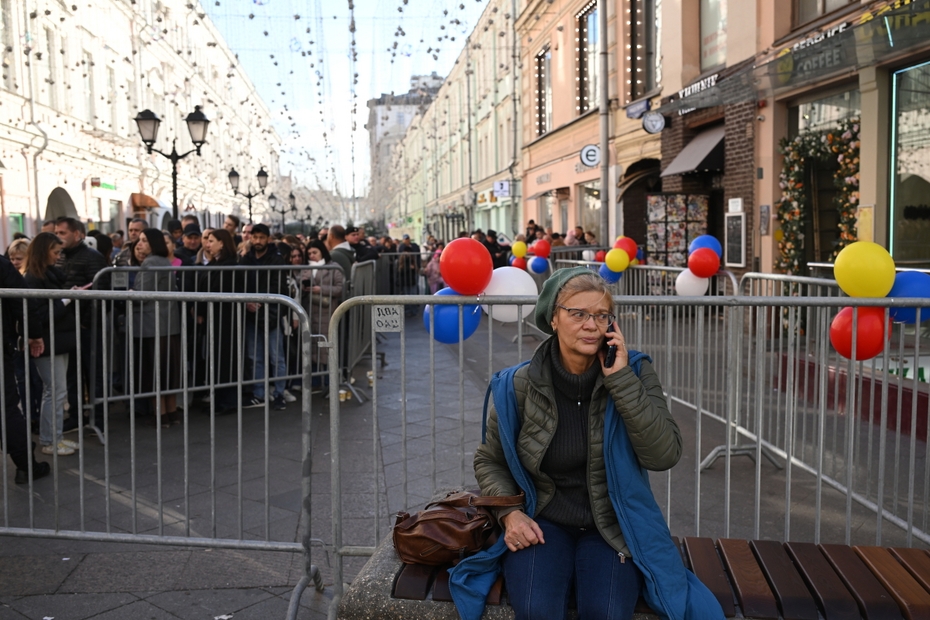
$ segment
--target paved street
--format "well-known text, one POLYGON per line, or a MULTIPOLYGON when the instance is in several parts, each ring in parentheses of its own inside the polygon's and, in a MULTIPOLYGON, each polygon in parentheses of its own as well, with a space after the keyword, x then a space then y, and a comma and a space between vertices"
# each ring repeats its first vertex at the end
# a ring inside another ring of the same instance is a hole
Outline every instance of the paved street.
MULTIPOLYGON (((489 340, 486 320, 463 348, 436 344, 432 352, 420 317, 407 320, 404 347, 406 365, 400 364, 401 340, 399 334, 385 334, 377 346, 388 364, 378 368, 377 443, 370 402, 346 401, 340 413, 343 502, 343 544, 369 546, 387 533, 393 512, 422 505, 437 489, 474 484, 470 461, 480 436, 480 416, 488 373, 488 342, 494 371, 517 360, 513 326, 495 325, 489 340), (376 514, 375 484, 379 490, 376 514)), ((0 547, 0 618, 254 618, 284 617, 291 591, 303 573, 300 553, 107 543, 5 536, 0 547)), ((110 531, 186 535, 189 514, 190 536, 250 539, 297 542, 300 499, 300 440, 298 403, 281 412, 270 412, 267 462, 264 444, 264 410, 245 410, 240 435, 236 415, 215 419, 215 456, 210 455, 210 418, 197 408, 190 412, 187 493, 184 482, 183 428, 162 430, 161 494, 164 510, 159 514, 155 429, 137 425, 136 470, 132 476, 128 415, 114 410, 110 417, 110 531), (236 446, 242 436, 241 459, 236 446)), ((685 454, 671 474, 653 474, 653 487, 676 535, 694 535, 696 431, 693 410, 676 403, 673 408, 683 433, 685 454)), ((316 394, 312 401, 313 418, 312 519, 314 537, 332 544, 330 418, 326 403, 316 394)), ((105 451, 89 434, 84 452, 84 529, 106 532, 105 451)), ((752 537, 754 470, 748 457, 733 457, 731 472, 731 537, 752 537)), ((786 472, 763 461, 761 538, 779 538, 783 532, 786 472)), ((722 459, 701 476, 701 536, 723 536, 725 467, 722 459)), ((791 483, 791 539, 813 540, 815 478, 794 468, 791 483)), ((78 460, 73 457, 60 460, 58 528, 81 529, 78 460)), ((333 573, 324 551, 314 547, 313 562, 321 568, 326 590, 322 595, 309 588, 302 597, 301 618, 323 618, 332 595, 333 573)), ((842 541, 845 521, 845 497, 827 488, 823 494, 822 541, 842 541)), ((55 528, 53 479, 36 482, 33 510, 35 527, 55 528)), ((13 485, 10 473, 8 525, 22 528, 30 523, 27 489, 13 485)), ((853 503, 851 519, 855 542, 874 542, 875 514, 853 503)), ((722 426, 705 419, 701 431, 701 456, 723 441, 722 426)), ((364 558, 345 558, 344 577, 348 583, 364 563, 364 558)), ((903 544, 903 534, 886 524, 884 544, 903 544)), ((356 386, 367 391, 366 366, 356 369, 356 386)), ((522 356, 529 357, 538 340, 525 336, 522 356)))

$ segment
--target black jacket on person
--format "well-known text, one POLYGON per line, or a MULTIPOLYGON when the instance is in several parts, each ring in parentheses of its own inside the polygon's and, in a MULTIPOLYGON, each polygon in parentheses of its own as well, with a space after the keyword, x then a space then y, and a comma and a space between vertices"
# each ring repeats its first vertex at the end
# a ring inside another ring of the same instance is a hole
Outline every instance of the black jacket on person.
MULTIPOLYGON (((256 256, 254 245, 246 255, 242 255, 238 264, 258 267, 256 269, 247 271, 245 278, 245 291, 249 293, 264 293, 285 295, 289 293, 287 281, 288 271, 279 269, 271 270, 261 268, 266 267, 286 264, 285 259, 279 252, 276 244, 269 242, 265 253, 260 257, 256 256)), ((277 324, 281 308, 279 304, 272 303, 267 305, 269 312, 270 330, 281 326, 277 324)), ((256 313, 246 312, 247 321, 264 321, 264 303, 256 313)))
POLYGON ((355 262, 361 263, 366 261, 377 260, 379 257, 379 251, 366 243, 360 243, 356 244, 350 244, 355 252, 355 262))
MULTIPOLYGON (((245 349, 244 335, 237 327, 239 304, 232 302, 213 303, 212 323, 212 340, 213 358, 211 363, 209 351, 204 362, 206 367, 200 376, 209 376, 212 363, 216 383, 228 383, 238 380, 238 369, 239 351, 245 349)), ((211 260, 208 264, 207 268, 220 268, 219 270, 207 269, 196 274, 198 278, 197 291, 203 293, 242 293, 245 289, 243 271, 230 269, 238 264, 236 255, 211 260)), ((195 308, 196 314, 202 321, 198 329, 209 338, 210 328, 207 322, 211 317, 208 303, 198 303, 195 308)), ((250 315, 243 307, 242 313, 250 315)))
MULTIPOLYGON (((78 245, 62 251, 63 262, 61 267, 64 274, 64 288, 69 289, 75 286, 81 287, 92 283, 97 273, 108 266, 106 258, 96 250, 91 248, 81 241, 78 245)), ((108 284, 101 283, 101 288, 108 289, 108 284)))
MULTIPOLYGON (((12 354, 18 349, 20 336, 23 326, 23 307, 21 299, 8 299, 2 299, 2 320, 3 352, 8 355, 12 354)), ((27 285, 23 277, 6 257, 0 255, 0 289, 26 289, 27 285)), ((37 313, 37 306, 29 303, 28 307, 29 317, 29 338, 42 338, 41 318, 37 313)))
MULTIPOLYGON (((45 347, 42 357, 50 356, 51 352, 51 323, 54 322, 55 345, 55 355, 73 352, 76 346, 76 325, 73 307, 69 308, 59 299, 52 300, 49 310, 49 301, 45 299, 30 299, 30 320, 37 320, 40 327, 45 347)), ((51 266, 47 269, 45 280, 27 273, 24 277, 24 281, 29 288, 39 290, 64 290, 65 278, 64 274, 58 267, 51 266)))

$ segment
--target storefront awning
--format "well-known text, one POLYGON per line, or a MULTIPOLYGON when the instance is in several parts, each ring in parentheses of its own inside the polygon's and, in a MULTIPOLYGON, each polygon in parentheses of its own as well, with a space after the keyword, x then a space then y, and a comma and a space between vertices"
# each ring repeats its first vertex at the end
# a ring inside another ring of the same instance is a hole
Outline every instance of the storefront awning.
POLYGON ((539 192, 530 196, 525 199, 528 200, 534 200, 538 199, 542 197, 546 197, 554 195, 553 190, 547 190, 545 191, 539 192))
POLYGON ((665 170, 661 173, 661 177, 684 174, 704 170, 719 170, 723 168, 723 151, 724 125, 719 125, 700 133, 686 145, 665 170))
POLYGON ((133 209, 148 208, 157 208, 161 205, 152 197, 142 193, 132 193, 130 197, 130 202, 133 209))

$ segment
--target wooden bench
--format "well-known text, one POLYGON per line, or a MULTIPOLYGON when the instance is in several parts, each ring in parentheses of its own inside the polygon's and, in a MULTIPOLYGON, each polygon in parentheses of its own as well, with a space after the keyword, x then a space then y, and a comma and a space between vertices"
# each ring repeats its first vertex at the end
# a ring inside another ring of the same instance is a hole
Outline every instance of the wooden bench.
MULTIPOLYGON (((930 553, 924 550, 842 545, 727 539, 686 538, 682 541, 675 539, 686 567, 693 571, 717 598, 728 618, 752 618, 776 620, 861 620, 930 620, 930 553)), ((358 615, 351 608, 352 591, 358 583, 366 583, 365 569, 347 593, 340 610, 340 618, 376 617, 385 619, 409 617, 428 618, 457 618, 448 589, 448 575, 444 569, 403 564, 395 557, 389 536, 376 553, 393 557, 381 570, 387 570, 390 584, 388 599, 393 603, 382 604, 378 614, 358 615), (384 610, 393 606, 404 609, 400 615, 392 616, 384 610)), ((500 579, 489 597, 485 618, 513 618, 512 611, 506 603, 505 589, 500 579)), ((635 617, 643 620, 657 617, 641 600, 635 617)))

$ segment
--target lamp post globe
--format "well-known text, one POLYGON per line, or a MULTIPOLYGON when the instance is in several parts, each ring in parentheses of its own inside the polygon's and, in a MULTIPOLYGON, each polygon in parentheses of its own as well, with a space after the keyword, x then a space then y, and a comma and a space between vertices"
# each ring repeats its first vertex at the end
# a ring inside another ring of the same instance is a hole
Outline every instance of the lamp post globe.
POLYGON ((190 113, 186 118, 186 122, 192 142, 194 145, 197 153, 200 154, 200 149, 205 142, 208 128, 210 121, 202 111, 201 106, 197 105, 194 112, 190 113))
POLYGON ((234 168, 229 171, 228 177, 232 190, 236 193, 239 187, 240 176, 234 168))
POLYGON ((145 109, 137 114, 134 120, 136 123, 142 141, 150 152, 156 140, 161 121, 157 114, 148 109, 145 109))
POLYGON ((262 192, 266 188, 268 180, 268 174, 263 167, 259 167, 261 168, 257 174, 257 179, 259 187, 262 192))

